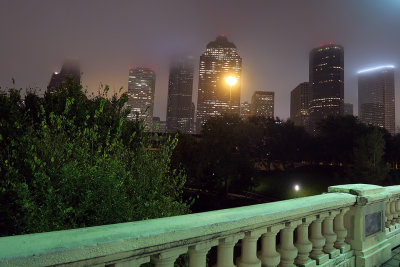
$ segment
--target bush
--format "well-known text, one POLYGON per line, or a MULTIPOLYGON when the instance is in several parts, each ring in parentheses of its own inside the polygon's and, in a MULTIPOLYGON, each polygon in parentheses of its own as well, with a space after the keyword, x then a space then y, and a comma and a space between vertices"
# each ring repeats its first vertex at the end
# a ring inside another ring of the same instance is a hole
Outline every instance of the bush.
POLYGON ((0 95, 0 160, 0 200, 2 204, 0 212, 0 235, 9 235, 48 231, 115 223, 177 215, 189 212, 189 205, 182 200, 182 189, 186 178, 182 171, 171 168, 170 162, 171 154, 177 143, 177 137, 159 141, 156 148, 151 140, 159 138, 145 131, 141 121, 130 121, 126 119, 128 112, 124 107, 126 95, 118 97, 114 95, 109 101, 106 97, 106 92, 91 99, 87 98, 80 85, 75 84, 70 80, 56 91, 41 98, 30 92, 23 102, 18 91, 10 90, 9 95, 0 95))

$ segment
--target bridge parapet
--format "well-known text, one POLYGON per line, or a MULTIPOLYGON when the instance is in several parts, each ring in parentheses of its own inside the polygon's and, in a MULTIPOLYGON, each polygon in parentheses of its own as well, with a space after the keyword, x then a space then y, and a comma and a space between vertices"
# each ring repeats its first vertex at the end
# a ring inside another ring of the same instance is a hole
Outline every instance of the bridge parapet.
POLYGON ((121 267, 128 266, 139 266, 150 261, 157 267, 172 267, 179 256, 188 253, 189 267, 202 267, 214 265, 218 267, 234 266, 243 267, 282 266, 378 266, 390 258, 392 248, 400 244, 400 186, 392 187, 381 187, 370 185, 345 185, 330 187, 327 194, 243 207, 157 219, 52 232, 14 236, 0 238, 0 266, 45 266, 56 265, 121 267), (214 246, 216 253, 215 262, 210 262, 209 252, 214 246))

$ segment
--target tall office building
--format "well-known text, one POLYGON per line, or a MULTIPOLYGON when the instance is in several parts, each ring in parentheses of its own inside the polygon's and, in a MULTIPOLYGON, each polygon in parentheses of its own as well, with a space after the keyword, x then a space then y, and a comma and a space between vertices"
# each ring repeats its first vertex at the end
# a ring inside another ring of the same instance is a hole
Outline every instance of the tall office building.
POLYGON ((192 101, 191 108, 191 127, 190 132, 191 134, 195 134, 196 132, 196 125, 195 120, 196 108, 194 103, 192 101))
POLYGON ((47 89, 48 92, 52 92, 55 91, 58 86, 60 86, 65 83, 68 78, 72 78, 76 83, 80 84, 81 79, 80 70, 80 65, 78 60, 69 59, 64 62, 60 71, 61 72, 55 72, 53 73, 47 89))
POLYGON ((185 58, 180 58, 173 61, 170 67, 168 90, 167 115, 166 114, 167 128, 167 132, 175 132, 179 130, 185 133, 191 132, 192 125, 192 101, 193 79, 193 57, 187 57, 185 58))
POLYGON ((137 118, 142 119, 147 130, 152 130, 153 110, 154 105, 155 83, 156 77, 155 73, 152 69, 148 68, 140 67, 135 68, 129 68, 128 95, 128 100, 127 105, 131 110, 131 114, 127 117, 131 119, 137 118))
POLYGON ((353 104, 349 103, 344 103, 344 115, 352 115, 352 116, 354 115, 353 108, 353 104))
POLYGON ((394 68, 393 66, 382 66, 364 70, 358 72, 358 97, 359 101, 358 103, 359 113, 358 111, 359 119, 364 123, 386 128, 391 134, 395 134, 395 101, 394 68))
POLYGON ((274 92, 260 91, 255 91, 252 97, 251 104, 251 115, 257 116, 261 116, 269 118, 274 118, 274 92))
POLYGON ((153 117, 152 120, 152 131, 156 133, 166 133, 167 129, 166 130, 167 124, 167 122, 166 121, 162 121, 161 122, 160 117, 153 117))
POLYGON ((309 130, 309 103, 312 97, 311 90, 312 89, 309 82, 304 82, 299 84, 296 88, 291 91, 290 106, 290 118, 294 123, 295 125, 302 126, 309 130))
POLYGON ((251 116, 251 103, 249 103, 246 101, 244 102, 242 102, 241 105, 240 112, 240 116, 243 118, 247 118, 251 116))
POLYGON ((199 77, 198 97, 197 110, 197 131, 201 131, 201 126, 206 122, 207 118, 221 115, 224 113, 231 113, 240 114, 241 75, 242 67, 242 58, 239 56, 235 45, 227 39, 224 35, 219 35, 216 40, 207 44, 206 51, 200 56, 199 77), (226 78, 230 76, 237 78, 237 83, 231 86, 226 83, 226 78))
POLYGON ((318 122, 330 115, 343 115, 344 111, 344 50, 342 46, 331 43, 330 44, 321 46, 312 50, 310 53, 309 64, 309 78, 312 88, 312 98, 309 109, 310 113, 310 127, 314 133, 318 122))

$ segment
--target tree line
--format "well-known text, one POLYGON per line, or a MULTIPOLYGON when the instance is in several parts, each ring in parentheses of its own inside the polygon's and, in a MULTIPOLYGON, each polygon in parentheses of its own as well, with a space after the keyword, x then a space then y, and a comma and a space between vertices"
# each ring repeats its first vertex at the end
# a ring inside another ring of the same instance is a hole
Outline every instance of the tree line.
POLYGON ((188 186, 224 193, 237 192, 250 189, 257 184, 257 177, 264 176, 266 179, 273 169, 292 170, 300 166, 316 166, 335 167, 344 183, 358 183, 389 184, 399 180, 398 164, 400 160, 400 135, 391 136, 385 129, 361 123, 355 116, 345 116, 329 117, 323 120, 318 124, 316 136, 310 135, 303 127, 294 125, 290 120, 286 121, 262 117, 252 117, 243 119, 235 115, 226 115, 209 119, 204 126, 200 136, 180 134, 178 146, 173 154, 173 163, 177 166, 183 166, 188 176, 188 186))

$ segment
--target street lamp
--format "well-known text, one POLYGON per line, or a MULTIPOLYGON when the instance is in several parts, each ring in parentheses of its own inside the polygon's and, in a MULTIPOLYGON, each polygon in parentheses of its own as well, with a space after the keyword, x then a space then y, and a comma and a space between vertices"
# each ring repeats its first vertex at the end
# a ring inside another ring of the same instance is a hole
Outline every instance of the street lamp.
POLYGON ((229 77, 226 77, 225 81, 229 86, 230 92, 230 96, 229 105, 230 111, 232 110, 231 101, 231 96, 232 88, 237 82, 237 78, 232 76, 227 76, 229 77))
POLYGON ((300 187, 297 183, 294 187, 294 188, 296 192, 296 199, 298 196, 298 192, 300 189, 300 187))

